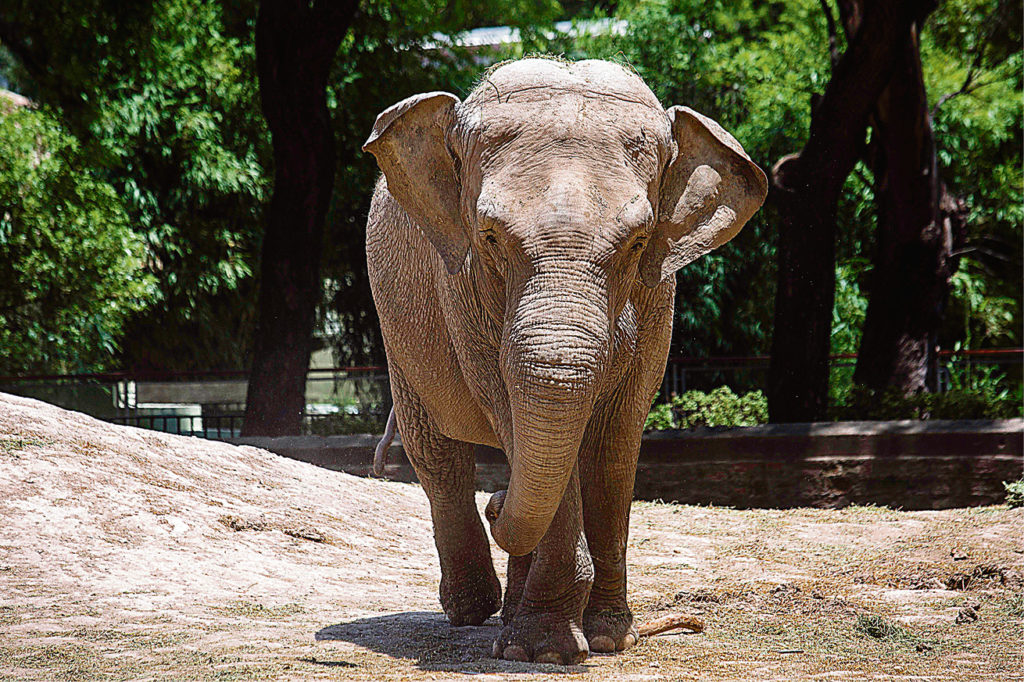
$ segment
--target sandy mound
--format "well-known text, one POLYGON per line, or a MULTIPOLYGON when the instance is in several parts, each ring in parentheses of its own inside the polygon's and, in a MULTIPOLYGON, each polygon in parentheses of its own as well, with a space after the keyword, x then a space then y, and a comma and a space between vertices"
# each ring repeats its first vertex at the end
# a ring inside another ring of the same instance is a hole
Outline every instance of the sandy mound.
MULTIPOLYGON (((0 678, 52 679, 449 678, 460 673, 540 676, 564 672, 551 667, 493 661, 486 656, 497 627, 448 628, 436 599, 438 575, 426 500, 418 486, 353 477, 286 459, 264 451, 112 425, 28 399, 0 395, 0 678)), ((594 658, 568 672, 599 679, 765 679, 796 678, 861 679, 867 674, 898 674, 947 679, 1010 679, 1024 667, 1019 643, 1024 636, 1020 573, 1024 568, 1024 511, 1001 508, 912 513, 882 509, 746 511, 636 503, 630 542, 631 598, 641 620, 679 611, 701 615, 709 624, 705 634, 655 637, 623 656, 594 658)), ((493 549, 499 574, 504 575, 504 554, 493 549)))

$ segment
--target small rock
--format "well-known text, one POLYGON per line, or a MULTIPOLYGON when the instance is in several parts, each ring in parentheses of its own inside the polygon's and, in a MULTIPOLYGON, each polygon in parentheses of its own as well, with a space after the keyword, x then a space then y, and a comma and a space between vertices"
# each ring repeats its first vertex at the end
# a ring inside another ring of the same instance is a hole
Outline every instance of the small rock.
POLYGON ((932 644, 922 642, 917 644, 915 648, 917 652, 924 652, 931 651, 935 648, 932 644))
POLYGON ((950 550, 950 555, 954 561, 960 561, 968 559, 968 554, 966 550, 959 548, 954 548, 950 550))

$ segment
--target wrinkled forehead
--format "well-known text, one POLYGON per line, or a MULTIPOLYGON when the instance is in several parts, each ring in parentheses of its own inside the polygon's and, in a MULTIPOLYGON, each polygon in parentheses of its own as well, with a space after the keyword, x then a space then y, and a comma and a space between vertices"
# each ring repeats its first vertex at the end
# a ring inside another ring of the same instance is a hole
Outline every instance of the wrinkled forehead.
POLYGON ((565 63, 546 59, 525 59, 504 65, 484 76, 479 84, 466 100, 467 105, 482 106, 492 103, 516 101, 520 102, 541 100, 556 96, 560 93, 575 93, 596 98, 618 100, 644 105, 659 110, 663 109, 656 97, 639 76, 616 64, 595 60, 565 63))
POLYGON ((575 147, 590 144, 607 145, 619 142, 632 147, 667 146, 670 134, 668 118, 657 99, 640 78, 617 65, 598 61, 588 61, 566 64, 549 60, 530 59, 512 63, 498 69, 484 79, 459 108, 463 138, 492 148, 517 142, 527 146, 542 147, 552 154, 571 153, 575 147))

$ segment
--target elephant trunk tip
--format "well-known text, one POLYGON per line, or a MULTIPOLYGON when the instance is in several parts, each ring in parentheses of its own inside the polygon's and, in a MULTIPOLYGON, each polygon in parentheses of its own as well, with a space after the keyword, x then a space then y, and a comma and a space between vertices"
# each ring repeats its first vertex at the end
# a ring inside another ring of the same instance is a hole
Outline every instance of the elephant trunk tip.
POLYGON ((510 528, 515 525, 502 512, 507 494, 507 490, 500 490, 492 495, 485 508, 484 515, 490 526, 492 536, 500 548, 512 556, 523 556, 531 553, 539 542, 540 538, 533 540, 526 538, 520 533, 516 533, 510 528))
POLYGON ((501 490, 494 493, 489 500, 485 508, 484 515, 490 525, 493 526, 498 519, 504 503, 507 494, 507 490, 501 490))

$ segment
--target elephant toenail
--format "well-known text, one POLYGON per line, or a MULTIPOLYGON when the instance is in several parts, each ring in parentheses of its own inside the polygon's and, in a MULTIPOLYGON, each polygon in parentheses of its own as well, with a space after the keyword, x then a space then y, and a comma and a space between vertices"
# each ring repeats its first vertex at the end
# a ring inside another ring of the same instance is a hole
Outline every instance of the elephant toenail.
POLYGON ((615 643, 612 638, 606 635, 597 635, 590 639, 589 644, 591 650, 598 653, 610 653, 616 651, 615 643))
POLYGON ((621 645, 618 650, 622 651, 623 650, 628 649, 635 645, 637 640, 635 634, 631 633, 627 633, 623 638, 621 642, 621 645))
POLYGON ((506 646, 503 652, 503 659, 514 661, 529 662, 530 660, 525 649, 518 645, 512 645, 506 646))
POLYGON ((563 661, 561 655, 553 651, 549 651, 540 654, 535 657, 535 663, 543 663, 561 665, 563 661))

